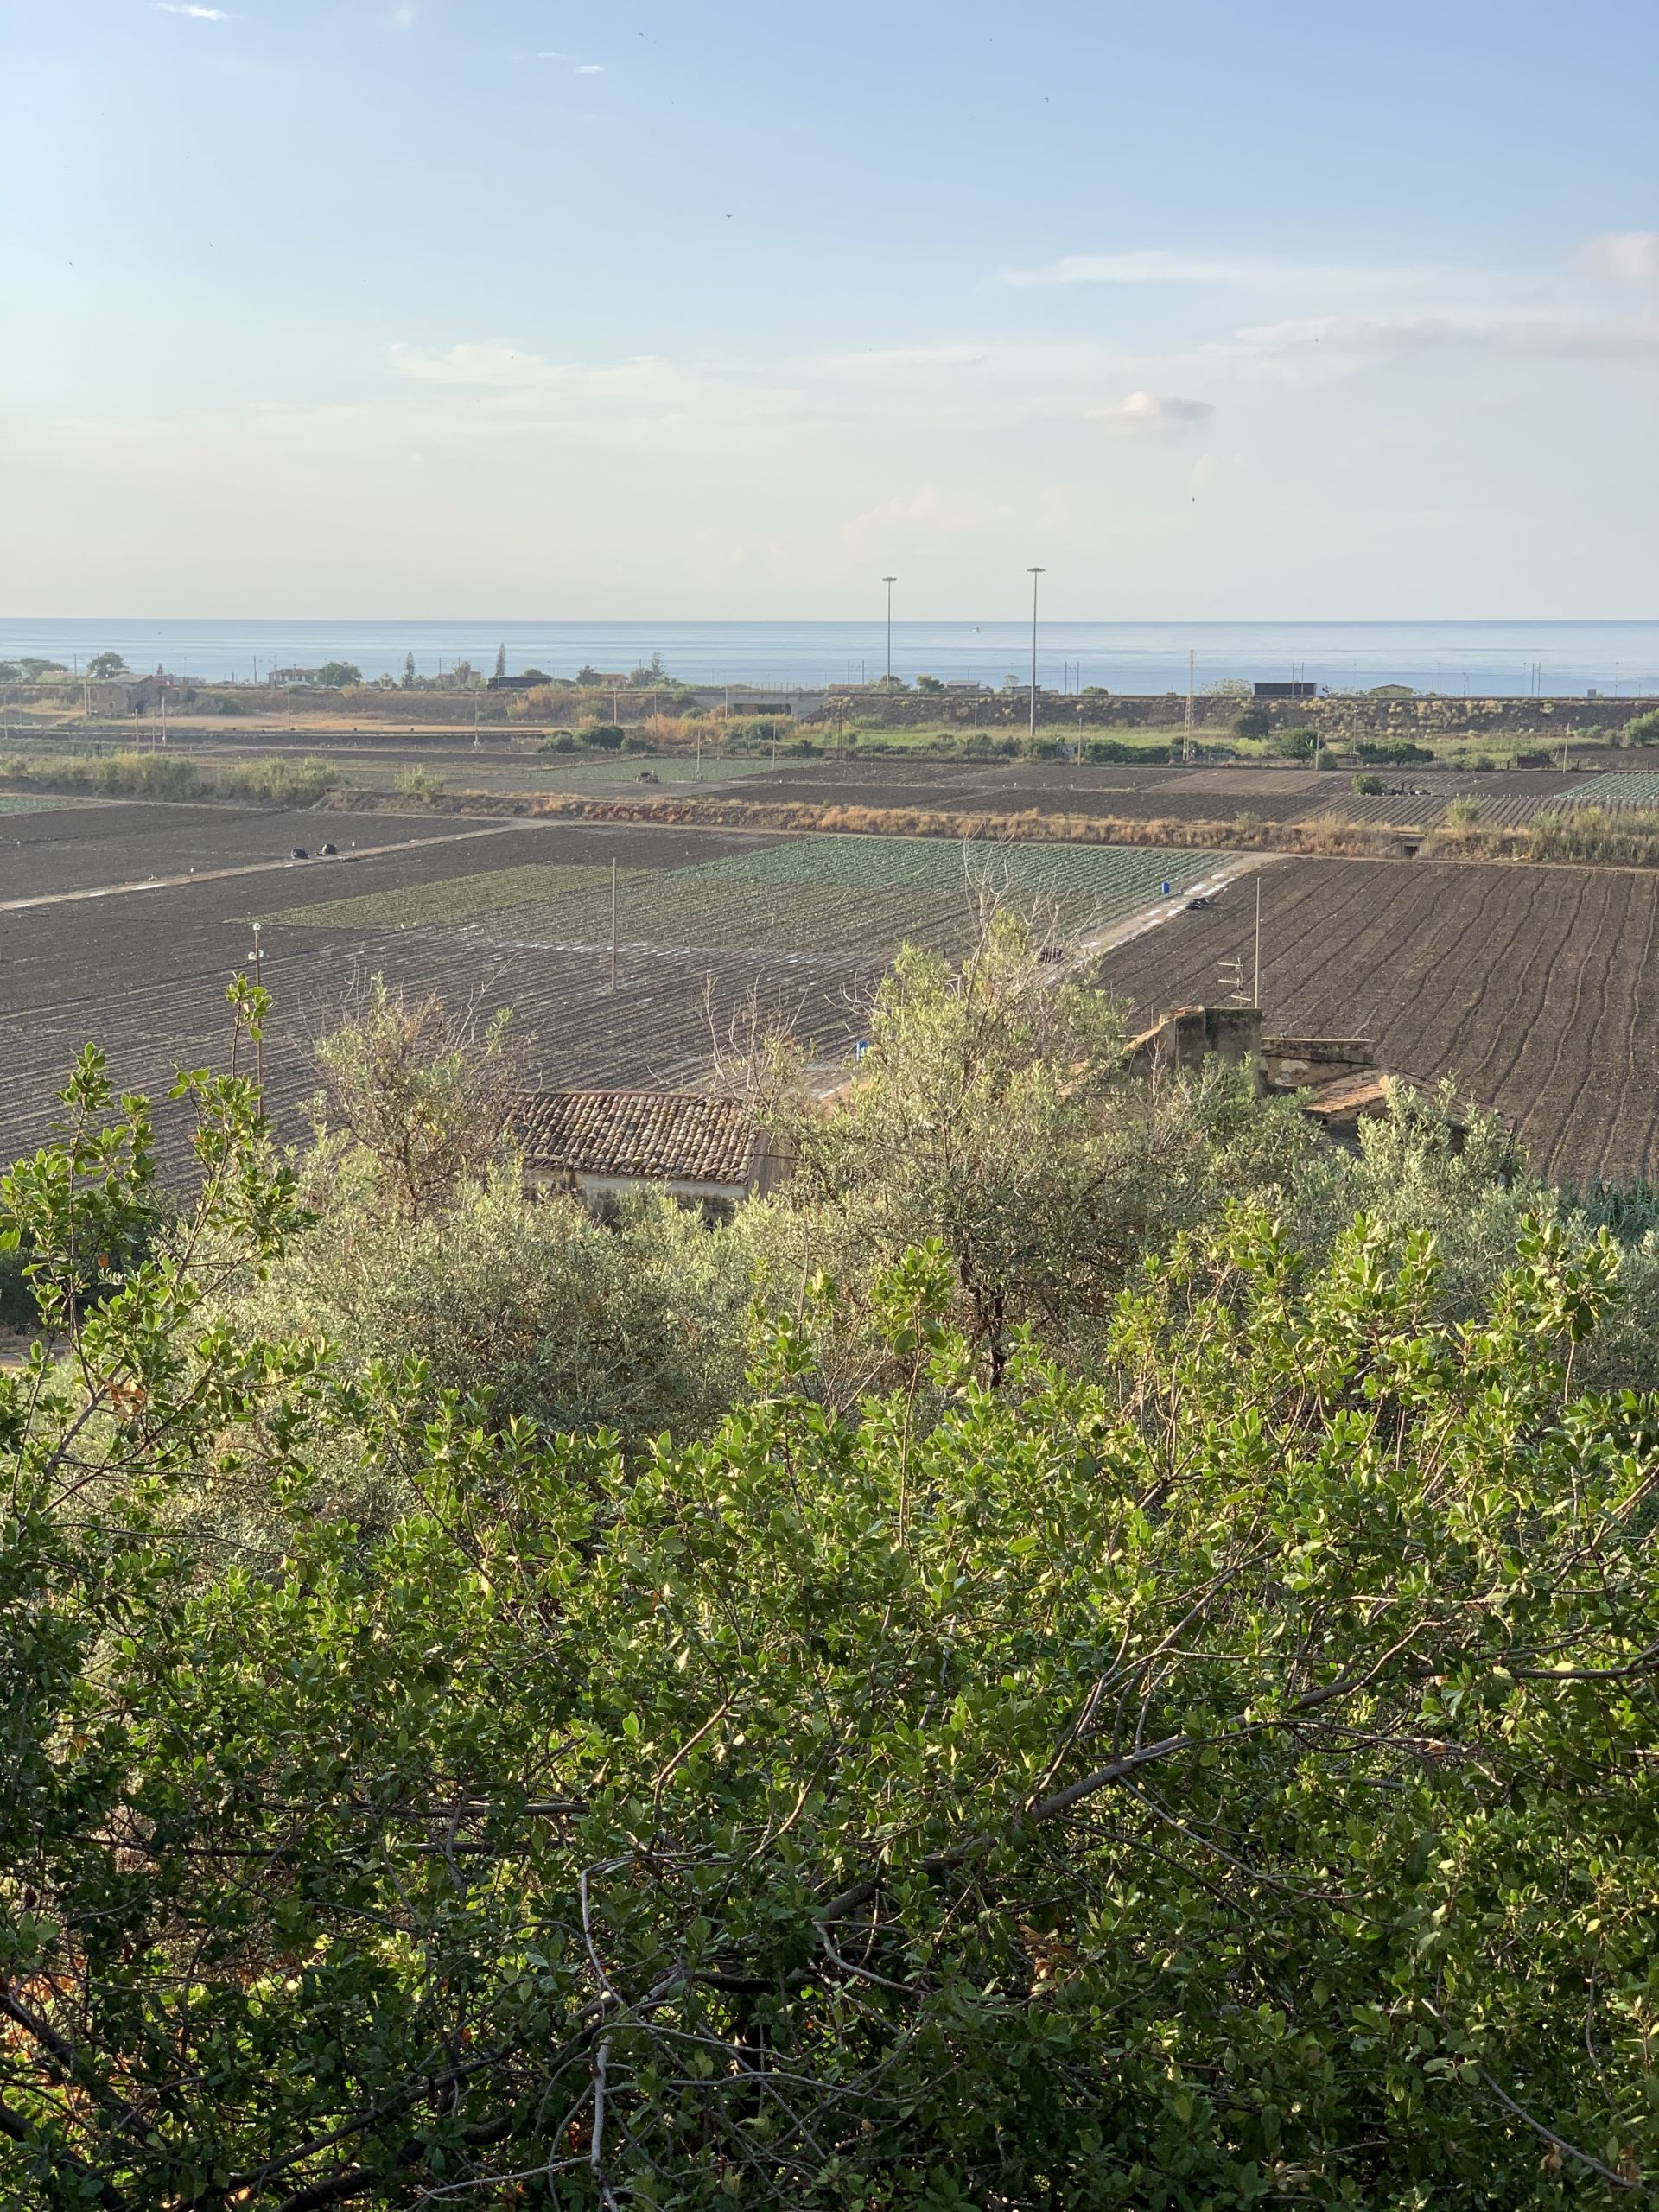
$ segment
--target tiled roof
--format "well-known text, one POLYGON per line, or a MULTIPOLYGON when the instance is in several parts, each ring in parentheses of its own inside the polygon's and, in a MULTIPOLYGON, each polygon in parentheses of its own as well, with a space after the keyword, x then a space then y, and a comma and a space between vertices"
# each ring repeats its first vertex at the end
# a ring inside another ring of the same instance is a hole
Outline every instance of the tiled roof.
POLYGON ((1306 1108, 1310 1114, 1320 1120, 1385 1108, 1398 1078, 1374 1069, 1334 1079, 1313 1088, 1306 1095, 1306 1108))
POLYGON ((756 1180, 762 1135, 749 1109, 741 1102, 698 1095, 638 1091, 572 1091, 533 1094, 522 1099, 513 1118, 514 1129, 530 1165, 591 1175, 664 1182, 693 1182, 744 1187, 756 1180))

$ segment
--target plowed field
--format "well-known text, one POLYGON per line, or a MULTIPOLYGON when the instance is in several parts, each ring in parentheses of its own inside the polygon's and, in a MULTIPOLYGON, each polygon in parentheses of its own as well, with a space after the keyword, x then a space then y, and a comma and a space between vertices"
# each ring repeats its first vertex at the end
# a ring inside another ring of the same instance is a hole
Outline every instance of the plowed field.
MULTIPOLYGON (((230 875, 185 874, 144 887, 0 912, 0 1154, 8 1160, 48 1135, 54 1092, 86 1039, 105 1046, 118 1084, 161 1094, 177 1066, 223 1065, 228 1033, 224 986, 249 957, 251 919, 261 919, 264 976, 277 1003, 266 1052, 267 1103, 283 1135, 302 1135, 312 1040, 338 1019, 354 982, 377 971, 415 993, 437 988, 452 1002, 512 1007, 528 1077, 548 1084, 677 1087, 706 1079, 715 1057, 755 1025, 786 1027, 826 1059, 838 1060, 867 1025, 868 1001, 890 956, 906 938, 956 950, 972 938, 984 892, 1017 902, 1055 938, 1087 934, 1158 898, 1161 880, 1186 885, 1214 872, 1215 855, 1114 848, 1019 847, 1006 851, 943 841, 820 838, 640 825, 529 821, 407 846, 230 875), (610 990, 611 862, 617 862, 618 988, 610 990)), ((34 895, 123 880, 136 838, 152 852, 218 837, 212 857, 226 860, 226 817, 213 809, 108 809, 107 835, 32 849, 34 895)), ((290 833, 280 817, 260 816, 255 831, 232 819, 260 852, 290 833)), ((167 1109, 159 1113, 164 1160, 181 1160, 184 1125, 167 1109)), ((385 834, 387 817, 334 817, 339 841, 362 825, 385 834)))
MULTIPOLYGON (((1381 1064, 1429 1080, 1454 1075, 1470 1096, 1513 1122, 1539 1170, 1559 1180, 1659 1179, 1659 879, 1649 871, 1294 859, 1262 869, 1263 1005, 1270 1031, 1373 1038, 1381 1064)), ((1228 887, 1205 912, 1186 912, 1107 957, 1101 978, 1145 1015, 1217 995, 1217 963, 1241 956, 1250 974, 1255 879, 1247 874, 1228 887)))

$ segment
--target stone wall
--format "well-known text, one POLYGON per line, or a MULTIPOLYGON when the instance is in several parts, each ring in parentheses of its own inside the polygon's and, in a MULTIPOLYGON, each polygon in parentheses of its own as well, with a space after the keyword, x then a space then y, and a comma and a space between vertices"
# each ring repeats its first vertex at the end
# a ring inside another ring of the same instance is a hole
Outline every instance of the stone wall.
MULTIPOLYGON (((1393 699, 1338 696, 1313 700, 1261 702, 1273 730, 1313 727, 1331 743, 1471 735, 1505 742, 1531 735, 1558 745, 1565 734, 1612 742, 1635 716, 1659 706, 1659 701, 1508 698, 1465 699, 1438 696, 1393 699)), ((858 695, 830 699, 800 721, 805 725, 863 720, 896 728, 938 726, 1018 732, 1030 726, 1028 693, 923 695, 912 692, 876 700, 858 695)), ((1179 728, 1185 720, 1185 695, 1039 694, 1037 722, 1044 731, 1179 728)), ((1240 713, 1255 702, 1242 698, 1210 696, 1194 699, 1194 724, 1199 735, 1211 741, 1230 734, 1240 713)))

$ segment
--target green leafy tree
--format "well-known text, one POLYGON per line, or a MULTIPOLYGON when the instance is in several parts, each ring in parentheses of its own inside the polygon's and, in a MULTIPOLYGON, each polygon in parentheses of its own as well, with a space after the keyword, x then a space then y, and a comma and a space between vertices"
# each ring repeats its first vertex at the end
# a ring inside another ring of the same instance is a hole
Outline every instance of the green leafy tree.
POLYGON ((1659 1817, 1651 1787, 1659 1602, 1650 1556, 1652 1405, 1572 1398, 1564 1364, 1611 1291, 1615 1255, 1529 1224, 1487 1310, 1461 1328, 1436 1322, 1433 1246, 1357 1223, 1317 1269, 1250 1209, 1151 1266, 1121 1299, 1096 1373, 1076 1379, 1021 1351, 1013 1389, 986 1391, 950 1321, 956 1270, 938 1246, 909 1253, 873 1287, 894 1387, 842 1417, 813 1388, 823 1294, 772 1329, 753 1398, 714 1438, 626 1466, 604 1437, 542 1443, 457 1402, 411 1423, 401 1376, 337 1381, 317 1354, 198 1324, 201 1268, 265 1263, 292 1213, 246 1090, 198 1077, 204 1197, 164 1249, 86 1306, 100 1254, 153 1209, 144 1109, 116 1114, 95 1060, 71 1088, 76 1129, 0 1191, 70 1351, 0 1382, 13 1507, 1 1535, 0 2191, 32 2208, 417 2206, 448 2200, 571 2207, 1253 2206, 1283 2198, 1376 2208, 1643 2201, 1659 2145, 1651 2080, 1659 1817), (279 1568, 226 1574, 166 1538, 159 1501, 257 1453, 291 1537, 279 1568), (407 1471, 412 1510, 376 1540, 308 1510, 317 1440, 342 1427, 407 1471))
POLYGON ((343 688, 361 683, 363 680, 360 670, 355 664, 336 659, 326 662, 316 672, 315 680, 318 684, 330 688, 343 688))
POLYGON ((1635 716, 1625 725, 1624 740, 1627 744, 1641 746, 1659 742, 1659 709, 1652 709, 1644 714, 1635 716))
POLYGON ((481 1024, 469 1010, 453 1015, 435 994, 413 1001, 375 976, 361 989, 346 1022, 318 1043, 315 1056, 326 1085, 318 1131, 332 1172, 341 1145, 373 1185, 378 1204, 404 1229, 429 1217, 462 1183, 477 1178, 504 1145, 514 1080, 505 1009, 481 1024))
POLYGON ((128 673, 127 665, 120 654, 113 652, 105 652, 94 657, 88 664, 88 676, 98 680, 107 680, 128 673))
POLYGON ((1276 734, 1272 741, 1272 750, 1281 757, 1296 760, 1312 760, 1319 749, 1319 741, 1318 730, 1312 727, 1299 727, 1286 729, 1276 734))
POLYGON ((1234 1160, 1228 1179, 1269 1178, 1306 1142, 1290 1110, 1256 1109, 1241 1071, 1215 1071, 1202 1082, 1149 1086, 1124 1078, 1122 1020, 1109 997, 1084 982, 1056 977, 1036 928, 982 886, 982 932, 977 951, 959 971, 935 953, 906 947, 879 991, 856 1074, 831 1115, 780 1085, 765 1104, 794 1164, 776 1226, 776 1249, 794 1253, 798 1272, 830 1265, 861 1275, 931 1238, 940 1239, 957 1269, 962 1326, 994 1379, 1001 1376, 1020 1328, 1031 1324, 1058 1345, 1081 1325, 1098 1323, 1149 1241, 1161 1242, 1216 1204, 1219 1161, 1234 1136, 1260 1147, 1259 1160, 1234 1160))
POLYGON ((623 742, 625 734, 620 725, 594 722, 582 726, 577 734, 582 743, 597 750, 613 751, 620 749, 623 742))

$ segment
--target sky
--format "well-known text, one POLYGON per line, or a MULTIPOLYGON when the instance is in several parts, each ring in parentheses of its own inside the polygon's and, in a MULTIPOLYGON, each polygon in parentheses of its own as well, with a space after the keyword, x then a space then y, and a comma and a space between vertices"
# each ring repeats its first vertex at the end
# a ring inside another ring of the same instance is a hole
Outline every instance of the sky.
POLYGON ((1017 615, 1036 563, 1055 618, 1198 620, 1644 617, 1659 602, 1659 9, 1637 0, 1389 0, 1388 6, 1228 0, 0 0, 0 67, 10 89, 0 167, 10 339, 0 353, 0 611, 13 615, 804 619, 868 615, 893 571, 903 613, 935 618, 1017 615))

